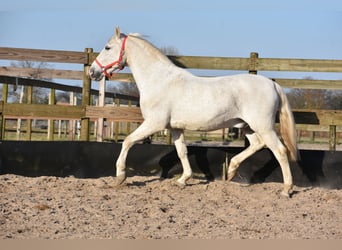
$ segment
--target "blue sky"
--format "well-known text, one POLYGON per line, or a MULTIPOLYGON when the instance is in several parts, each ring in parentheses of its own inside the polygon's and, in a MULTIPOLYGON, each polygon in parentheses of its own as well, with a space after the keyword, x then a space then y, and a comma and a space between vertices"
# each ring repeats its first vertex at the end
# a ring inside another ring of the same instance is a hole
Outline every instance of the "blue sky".
POLYGON ((342 59, 342 0, 242 0, 212 0, 208 1, 194 0, 174 0, 170 1, 144 0, 91 0, 67 0, 50 1, 32 0, 10 0, 2 3, 0 9, 0 47, 13 47, 47 49, 83 51, 87 46, 99 51, 112 34, 116 25, 120 26, 123 32, 137 32, 146 35, 147 39, 159 47, 170 46, 177 48, 181 55, 195 55, 237 57, 248 57, 250 52, 258 52, 260 57, 293 58, 342 59))

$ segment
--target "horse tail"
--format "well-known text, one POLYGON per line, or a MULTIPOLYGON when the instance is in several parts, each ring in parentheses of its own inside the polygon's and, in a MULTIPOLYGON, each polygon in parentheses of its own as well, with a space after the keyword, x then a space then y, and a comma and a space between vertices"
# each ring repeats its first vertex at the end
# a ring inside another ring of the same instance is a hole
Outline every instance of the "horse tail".
POLYGON ((295 161, 299 160, 300 157, 297 146, 297 135, 294 118, 293 114, 291 110, 290 105, 285 93, 283 91, 281 87, 275 82, 274 81, 275 88, 280 98, 279 113, 280 129, 280 133, 284 143, 287 149, 289 159, 295 161))

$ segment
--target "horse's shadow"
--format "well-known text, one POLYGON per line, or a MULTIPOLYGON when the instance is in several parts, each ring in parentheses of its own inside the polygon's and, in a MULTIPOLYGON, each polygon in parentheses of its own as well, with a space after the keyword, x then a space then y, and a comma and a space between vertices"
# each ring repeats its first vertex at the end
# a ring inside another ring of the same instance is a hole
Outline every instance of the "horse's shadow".
MULTIPOLYGON (((189 158, 194 155, 196 165, 201 172, 205 175, 206 181, 213 181, 215 178, 210 167, 210 163, 207 156, 208 148, 204 147, 198 147, 194 148, 192 147, 188 147, 188 154, 189 158)), ((174 150, 162 157, 159 162, 159 166, 160 166, 162 170, 161 174, 161 178, 169 178, 169 174, 171 169, 176 165, 180 163, 176 150, 174 150)))
POLYGON ((156 182, 162 180, 158 177, 152 179, 141 181, 133 181, 130 183, 125 184, 128 186, 142 187, 145 186, 149 183, 151 183, 156 182))
MULTIPOLYGON (((262 183, 271 181, 282 182, 282 175, 280 166, 273 154, 269 149, 265 148, 257 152, 242 163, 238 170, 237 174, 233 179, 234 181, 252 184, 262 183)), ((188 147, 188 154, 190 160, 192 158, 192 166, 194 170, 203 173, 205 180, 202 179, 202 183, 210 182, 218 178, 222 177, 222 165, 225 161, 224 153, 230 161, 237 153, 241 152, 242 149, 232 151, 218 150, 214 155, 212 150, 208 159, 208 147, 188 147)), ((315 164, 307 164, 308 158, 312 158, 312 152, 301 152, 302 160, 305 160, 297 163, 291 164, 291 170, 295 183, 305 183, 302 185, 320 185, 320 180, 324 179, 324 175, 322 169, 322 165, 323 153, 317 152, 315 154, 315 164)), ((160 159, 159 164, 162 170, 161 174, 161 178, 172 178, 175 171, 181 171, 180 162, 176 150, 173 150, 160 159), (180 167, 177 170, 176 166, 180 167)), ((313 159, 309 161, 312 163, 313 159)))

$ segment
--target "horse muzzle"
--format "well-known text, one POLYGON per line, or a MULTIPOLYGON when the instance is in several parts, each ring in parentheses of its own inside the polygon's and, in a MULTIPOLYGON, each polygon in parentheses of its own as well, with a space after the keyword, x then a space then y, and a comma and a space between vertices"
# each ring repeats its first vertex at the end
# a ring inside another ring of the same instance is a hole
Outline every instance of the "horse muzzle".
POLYGON ((96 69, 94 68, 96 67, 91 66, 88 72, 89 77, 93 80, 100 81, 104 76, 103 72, 96 69))

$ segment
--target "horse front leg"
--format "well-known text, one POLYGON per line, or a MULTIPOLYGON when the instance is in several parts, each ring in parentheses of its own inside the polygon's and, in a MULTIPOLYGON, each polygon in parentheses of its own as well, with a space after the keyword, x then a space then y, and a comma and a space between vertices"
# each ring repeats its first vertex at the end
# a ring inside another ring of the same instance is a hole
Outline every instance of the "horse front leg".
POLYGON ((159 126, 160 125, 156 126, 157 122, 146 122, 146 119, 139 127, 128 136, 125 139, 122 144, 122 148, 119 156, 116 163, 116 174, 115 185, 119 185, 121 184, 125 181, 126 177, 126 170, 125 172, 127 155, 129 150, 133 145, 151 135, 163 129, 163 127, 159 126))
POLYGON ((184 138, 184 131, 182 130, 176 129, 172 129, 171 131, 172 135, 179 159, 180 159, 183 169, 183 173, 181 177, 176 182, 182 186, 186 186, 186 181, 191 178, 192 174, 192 170, 188 159, 187 153, 187 149, 184 138))

